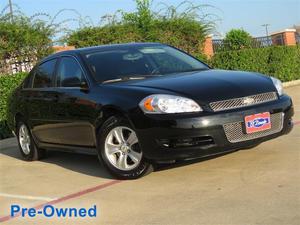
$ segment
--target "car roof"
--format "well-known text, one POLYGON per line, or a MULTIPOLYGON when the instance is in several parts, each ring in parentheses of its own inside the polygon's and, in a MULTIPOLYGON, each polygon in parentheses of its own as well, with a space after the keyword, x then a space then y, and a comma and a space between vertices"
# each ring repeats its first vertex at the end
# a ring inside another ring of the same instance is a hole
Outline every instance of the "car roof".
POLYGON ((70 50, 58 52, 51 55, 42 59, 40 63, 50 60, 50 59, 58 57, 64 55, 77 55, 81 53, 87 54, 91 52, 99 51, 104 50, 112 50, 125 48, 132 47, 144 47, 155 46, 164 45, 160 43, 145 42, 141 42, 143 43, 134 43, 116 44, 102 45, 89 47, 74 49, 75 50, 70 50))

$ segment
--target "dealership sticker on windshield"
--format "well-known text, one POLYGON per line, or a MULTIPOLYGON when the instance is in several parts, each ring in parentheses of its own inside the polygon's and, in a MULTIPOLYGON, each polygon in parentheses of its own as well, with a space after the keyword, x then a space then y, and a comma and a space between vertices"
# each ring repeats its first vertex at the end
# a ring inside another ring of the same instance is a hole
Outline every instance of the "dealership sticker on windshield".
POLYGON ((269 112, 265 112, 263 113, 262 113, 246 116, 245 119, 246 133, 248 134, 266 130, 271 129, 271 125, 270 114, 269 112))

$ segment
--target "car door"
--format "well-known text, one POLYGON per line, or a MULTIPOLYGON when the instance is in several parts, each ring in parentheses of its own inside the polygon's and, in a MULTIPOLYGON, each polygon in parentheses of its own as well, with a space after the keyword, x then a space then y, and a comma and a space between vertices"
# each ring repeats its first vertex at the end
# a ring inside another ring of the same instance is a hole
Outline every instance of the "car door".
POLYGON ((83 69, 83 68, 77 59, 73 56, 64 56, 60 58, 57 69, 55 85, 56 85, 56 94, 58 99, 56 104, 52 111, 53 121, 55 121, 55 130, 52 135, 55 136, 58 144, 79 146, 95 146, 95 134, 92 124, 95 117, 95 109, 96 105, 93 101, 89 100, 89 96, 88 81, 83 69))
POLYGON ((57 59, 52 59, 38 65, 33 71, 31 88, 24 89, 24 94, 23 94, 27 109, 28 122, 32 128, 33 136, 40 142, 47 142, 52 143, 56 141, 50 136, 49 128, 51 129, 52 118, 52 114, 51 110, 55 105, 57 100, 57 96, 55 92, 54 85, 54 74, 56 66, 57 59))

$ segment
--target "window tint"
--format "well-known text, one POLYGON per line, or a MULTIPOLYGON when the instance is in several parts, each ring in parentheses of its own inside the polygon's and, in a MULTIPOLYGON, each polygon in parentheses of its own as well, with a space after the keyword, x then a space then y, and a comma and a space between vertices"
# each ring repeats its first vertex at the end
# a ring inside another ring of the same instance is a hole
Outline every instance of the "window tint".
POLYGON ((36 88, 42 88, 51 87, 52 85, 52 80, 53 74, 55 69, 56 59, 45 62, 36 68, 35 73, 33 87, 36 88))
POLYGON ((60 62, 58 69, 57 76, 57 86, 60 87, 79 87, 81 82, 85 81, 82 71, 80 66, 76 60, 70 57, 63 57, 60 62))
POLYGON ((135 46, 123 47, 119 49, 107 50, 102 50, 88 53, 84 55, 86 60, 94 74, 97 81, 101 82, 110 80, 135 77, 141 77, 162 76, 174 73, 178 73, 199 70, 209 69, 206 65, 190 56, 169 46, 157 45, 156 46, 134 47, 135 46))

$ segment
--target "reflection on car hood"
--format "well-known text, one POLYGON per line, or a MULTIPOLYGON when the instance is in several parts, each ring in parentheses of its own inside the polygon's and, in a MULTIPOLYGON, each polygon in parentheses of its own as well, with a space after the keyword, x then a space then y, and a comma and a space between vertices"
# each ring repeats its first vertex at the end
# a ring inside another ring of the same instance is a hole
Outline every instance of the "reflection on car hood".
POLYGON ((168 91, 189 97, 202 102, 209 102, 240 97, 258 94, 259 93, 272 92, 276 90, 271 80, 266 76, 255 73, 236 71, 211 70, 210 70, 196 72, 175 74, 141 80, 119 83, 122 85, 143 87, 159 89, 168 91))

